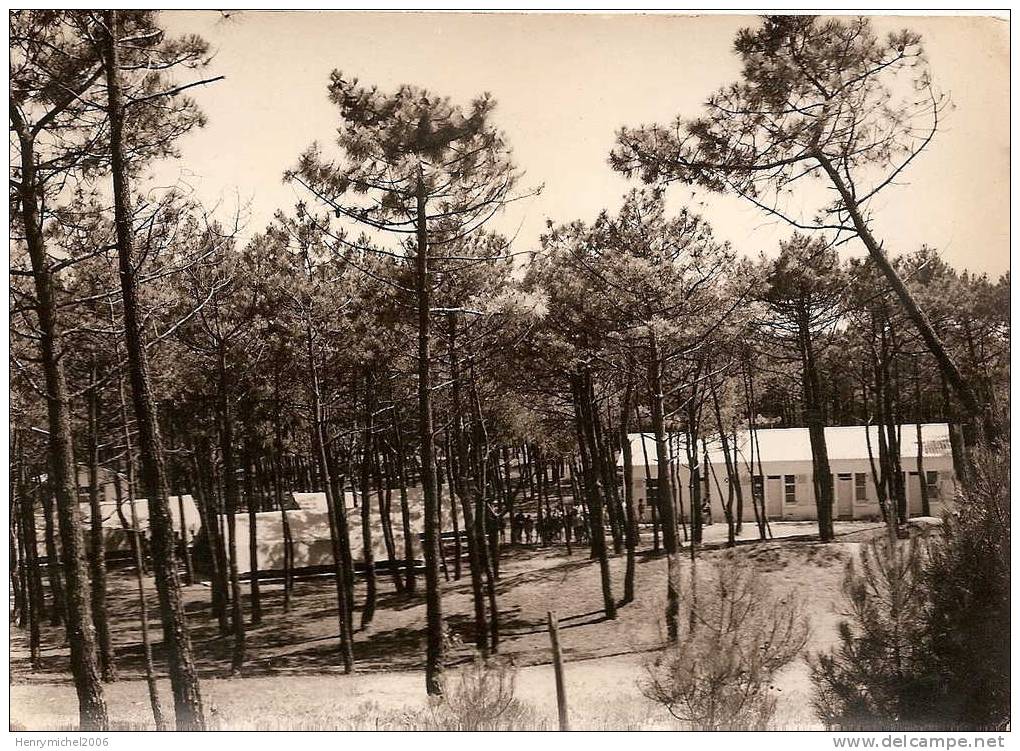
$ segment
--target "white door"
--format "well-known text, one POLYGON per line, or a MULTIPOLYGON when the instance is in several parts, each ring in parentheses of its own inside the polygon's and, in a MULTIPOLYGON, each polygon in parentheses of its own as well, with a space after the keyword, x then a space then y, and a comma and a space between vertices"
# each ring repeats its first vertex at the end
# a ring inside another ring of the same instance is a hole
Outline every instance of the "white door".
POLYGON ((835 486, 836 518, 842 520, 853 520, 853 495, 854 491, 853 476, 851 473, 841 473, 835 476, 835 486))
POLYGON ((782 519, 784 515, 783 510, 784 488, 783 480, 782 476, 768 476, 766 484, 766 506, 769 518, 776 519, 782 519))

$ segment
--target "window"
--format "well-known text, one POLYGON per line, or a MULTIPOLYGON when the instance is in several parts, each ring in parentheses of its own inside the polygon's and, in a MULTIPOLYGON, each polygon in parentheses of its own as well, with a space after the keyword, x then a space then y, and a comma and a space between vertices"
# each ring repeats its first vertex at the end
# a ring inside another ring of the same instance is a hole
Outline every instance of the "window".
POLYGON ((797 502, 796 495, 796 475, 785 475, 785 502, 789 504, 794 504, 797 502))
POLYGON ((865 502, 868 500, 867 493, 867 477, 866 473, 855 473, 855 493, 854 497, 856 502, 865 502))
POLYGON ((938 499, 940 491, 938 471, 926 471, 926 482, 929 499, 938 499))
POLYGON ((760 475, 754 475, 752 481, 752 493, 753 497, 763 501, 764 498, 764 477, 760 475))

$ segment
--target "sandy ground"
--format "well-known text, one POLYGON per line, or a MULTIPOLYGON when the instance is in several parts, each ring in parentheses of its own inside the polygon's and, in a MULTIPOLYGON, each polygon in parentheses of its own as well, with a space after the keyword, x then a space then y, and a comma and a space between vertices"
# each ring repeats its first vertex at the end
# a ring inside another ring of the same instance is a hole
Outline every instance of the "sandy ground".
MULTIPOLYGON (((386 727, 393 717, 425 707, 423 664, 424 598, 395 595, 390 579, 380 577, 380 606, 373 624, 355 634, 356 676, 341 676, 337 670, 335 594, 331 580, 298 582, 290 612, 282 613, 280 588, 268 587, 263 595, 264 623, 249 630, 248 657, 244 678, 228 678, 231 638, 219 636, 210 616, 206 586, 187 587, 186 600, 203 689, 218 726, 231 728, 386 727)), ((662 644, 666 561, 647 552, 638 556, 635 602, 620 609, 617 620, 603 619, 597 564, 576 550, 570 558, 561 547, 507 551, 499 588, 502 634, 500 653, 518 665, 517 696, 553 727, 555 723, 555 692, 545 620, 549 609, 561 619, 561 641, 566 661, 567 689, 575 728, 673 728, 672 717, 643 697, 638 686, 646 662, 662 644)), ((726 540, 724 525, 710 526, 700 560, 711 561, 728 553, 756 568, 776 594, 792 593, 802 601, 812 630, 806 653, 834 644, 841 600, 840 587, 844 565, 860 542, 879 532, 879 525, 855 522, 836 523, 837 541, 823 546, 810 538, 817 527, 808 522, 774 523, 775 541, 753 542, 754 529, 745 528, 745 542, 729 553, 712 545, 726 540)), ((15 724, 32 730, 75 725, 77 710, 60 629, 46 629, 42 670, 29 671, 23 633, 12 628, 11 709, 15 724)), ((111 608, 121 680, 105 687, 112 716, 117 723, 142 724, 150 722, 131 572, 122 570, 111 577, 111 608)), ((777 727, 813 727, 807 665, 799 660, 784 670, 777 680, 777 727)), ((444 614, 459 645, 450 654, 454 663, 470 660, 472 632, 470 586, 467 578, 444 584, 444 614)), ((614 593, 621 593, 625 559, 621 554, 612 560, 614 593)), ((150 606, 155 610, 155 591, 148 581, 150 606)), ((161 634, 153 632, 158 660, 161 634)), ((170 707, 169 686, 164 685, 165 707, 170 707)))

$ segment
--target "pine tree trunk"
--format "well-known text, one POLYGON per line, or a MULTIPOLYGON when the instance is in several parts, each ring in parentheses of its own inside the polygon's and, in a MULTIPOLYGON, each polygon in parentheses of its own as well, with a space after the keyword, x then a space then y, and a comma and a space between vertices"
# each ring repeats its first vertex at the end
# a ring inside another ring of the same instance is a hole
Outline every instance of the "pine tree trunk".
POLYGON ((742 535, 742 519, 744 511, 744 502, 743 489, 740 476, 739 455, 739 445, 736 425, 734 426, 731 436, 731 450, 733 473, 733 480, 737 507, 735 526, 737 536, 742 535))
POLYGON ((632 401, 634 396, 633 371, 628 367, 627 380, 622 401, 619 428, 623 467, 624 498, 626 515, 626 562, 623 597, 620 605, 632 602, 634 598, 634 583, 636 567, 636 551, 639 535, 638 520, 633 489, 633 454, 629 436, 632 401))
POLYGON ((497 505, 497 540, 502 537, 505 542, 504 522, 506 510, 506 489, 500 469, 500 458, 501 448, 497 446, 494 450, 488 452, 487 456, 488 474, 492 487, 494 499, 497 505))
POLYGON ((906 503, 905 492, 900 463, 900 445, 898 428, 894 410, 894 392, 897 386, 890 370, 894 347, 887 336, 884 325, 881 332, 881 344, 880 369, 882 386, 880 393, 883 417, 884 435, 880 440, 880 446, 885 443, 885 476, 890 499, 890 509, 898 529, 905 522, 906 503))
POLYGON ((522 490, 526 485, 528 492, 528 500, 530 504, 534 504, 536 494, 530 451, 528 443, 524 442, 520 447, 520 452, 518 458, 519 473, 521 480, 521 484, 522 490))
POLYGON ((457 495, 454 490, 458 472, 456 452, 451 447, 452 442, 449 433, 447 432, 444 446, 446 478, 447 485, 450 489, 450 520, 454 536, 453 545, 453 566, 454 572, 453 577, 455 581, 460 580, 461 576, 462 550, 460 528, 457 506, 457 495))
POLYGON ((28 591, 30 663, 34 671, 40 668, 40 648, 41 644, 40 623, 44 613, 44 595, 38 553, 38 545, 33 494, 28 491, 25 474, 26 470, 24 455, 24 439, 18 430, 15 434, 17 446, 15 452, 17 465, 15 469, 15 483, 14 488, 17 501, 17 509, 20 515, 20 528, 25 550, 24 562, 27 569, 27 587, 28 591))
POLYGON ((917 451, 917 469, 919 477, 922 511, 922 516, 927 517, 931 516, 930 502, 924 465, 924 452, 922 434, 922 425, 924 414, 922 408, 920 382, 917 362, 915 358, 914 363, 915 408, 915 416, 917 451))
MULTIPOLYGON (((179 541, 180 549, 180 559, 184 566, 184 582, 188 587, 194 583, 194 572, 190 549, 183 497, 181 486, 182 478, 178 475, 182 474, 186 477, 187 473, 179 473, 173 471, 177 466, 172 460, 168 465, 169 487, 177 489, 176 499, 180 521, 179 541)), ((169 450, 172 455, 178 453, 174 444, 174 433, 172 428, 169 432, 169 450)), ((190 484, 185 483, 187 490, 191 492, 190 484)))
MULTIPOLYGON (((76 476, 71 443, 70 416, 67 402, 62 363, 55 357, 49 357, 45 350, 53 347, 56 341, 47 342, 43 333, 44 367, 47 382, 50 431, 51 484, 55 497, 62 553, 66 631, 71 653, 71 664, 78 696, 81 729, 107 730, 108 716, 100 680, 97 662, 96 637, 92 620, 89 585, 77 495, 76 476)), ((50 327, 46 324, 42 325, 43 332, 50 327)))
POLYGON ((104 50, 106 68, 114 201, 126 341, 142 468, 142 483, 148 496, 153 562, 159 596, 178 730, 205 730, 205 718, 197 675, 195 668, 174 553, 172 522, 168 506, 165 470, 153 399, 150 389, 146 353, 137 299, 136 263, 133 236, 130 188, 124 154, 122 94, 119 81, 119 52, 117 48, 119 21, 116 11, 105 11, 104 16, 108 32, 104 50))
MULTIPOLYGON (((735 546, 737 530, 733 513, 734 488, 739 486, 739 477, 735 474, 734 462, 731 461, 729 439, 722 418, 721 408, 714 379, 710 379, 709 383, 715 417, 726 468, 728 483, 727 497, 724 507, 724 511, 727 524, 728 546, 735 546)), ((722 502, 722 490, 713 468, 713 476, 722 502)), ((709 466, 707 445, 702 440, 705 447, 706 464, 709 466)))
POLYGON ((751 479, 752 499, 760 540, 765 541, 769 535, 768 519, 766 501, 764 496, 765 486, 765 476, 762 468, 756 421, 756 406, 754 392, 754 379, 749 358, 745 357, 742 364, 746 413, 748 424, 748 439, 750 459, 748 469, 751 479), (755 458, 758 462, 757 476, 755 470, 755 458), (758 477, 761 482, 755 482, 758 477))
POLYGON ((547 530, 547 520, 543 506, 545 502, 544 481, 544 465, 541 458, 540 450, 536 446, 529 449, 531 476, 533 478, 534 498, 536 509, 536 520, 535 524, 536 534, 535 539, 540 547, 546 544, 547 530))
POLYGON ((343 482, 340 482, 341 496, 336 500, 326 446, 317 369, 310 321, 306 319, 306 343, 308 351, 309 371, 311 375, 310 394, 312 436, 323 481, 323 488, 326 496, 336 591, 340 655, 344 672, 350 674, 354 670, 352 614, 353 592, 353 572, 345 556, 345 547, 341 540, 349 538, 342 490, 343 482))
POLYGON ((220 515, 216 500, 215 483, 212 469, 209 465, 210 447, 207 439, 201 435, 193 451, 192 459, 194 480, 192 486, 199 494, 197 498, 208 541, 211 571, 210 593, 212 610, 217 620, 220 636, 230 633, 229 616, 228 569, 225 546, 220 530, 220 515))
POLYGON ((27 586, 25 576, 25 553, 21 537, 20 520, 17 511, 17 502, 13 492, 10 497, 9 516, 9 576, 12 599, 11 622, 17 622, 18 627, 24 628, 28 625, 29 617, 29 607, 26 603, 27 586))
POLYGON ((399 594, 404 592, 404 583, 399 570, 391 515, 392 493, 393 482, 388 455, 384 452, 379 452, 376 457, 374 477, 375 479, 378 508, 381 519, 381 527, 388 559, 388 567, 393 579, 395 591, 399 594))
MULTIPOLYGON (((191 552, 189 532, 187 526, 185 514, 185 506, 182 493, 178 492, 177 498, 179 517, 181 521, 180 537, 181 551, 181 557, 185 570, 185 575, 184 584, 189 586, 195 583, 194 570, 191 552)), ((188 485, 189 492, 193 491, 192 487, 188 485)), ((194 500, 193 492, 192 496, 194 500)))
MULTIPOLYGON (((895 526, 888 509, 884 479, 875 463, 873 444, 871 438, 872 419, 869 411, 868 388, 866 380, 862 379, 862 399, 865 418, 865 439, 871 475, 876 490, 876 494, 883 520, 886 524, 890 534, 890 539, 895 539, 895 526)), ((877 432, 881 437, 883 428, 879 423, 877 432)), ((866 377, 866 368, 862 368, 862 369, 866 377)))
MULTIPOLYGON (((658 554, 661 548, 660 541, 660 528, 657 510, 658 502, 657 497, 650 500, 647 496, 648 479, 650 478, 650 461, 647 447, 645 439, 645 434, 642 425, 641 410, 636 400, 635 403, 635 415, 637 419, 639 432, 641 438, 640 442, 644 469, 645 473, 645 490, 646 502, 650 508, 650 514, 652 519, 653 537, 653 552, 658 554)), ((658 469, 656 481, 658 482, 658 469)))
POLYGON ((486 593, 489 605, 489 626, 490 648, 492 653, 498 653, 500 638, 500 623, 495 582, 498 577, 499 554, 498 545, 498 531, 490 527, 486 529, 489 516, 489 510, 485 501, 486 477, 486 459, 489 454, 489 444, 484 426, 480 400, 478 395, 473 358, 470 367, 470 382, 475 424, 472 458, 474 464, 472 489, 475 495, 475 511, 476 537, 478 541, 478 554, 485 580, 486 593))
POLYGON ((800 310, 798 317, 798 323, 802 362, 805 419, 807 423, 813 463, 813 484, 815 496, 820 540, 824 542, 832 540, 834 536, 833 523, 833 480, 829 463, 825 432, 825 421, 820 392, 820 381, 813 350, 812 338, 806 311, 800 310))
POLYGON ((705 362, 703 358, 698 358, 692 375, 690 395, 687 400, 686 415, 685 452, 689 469, 689 478, 688 487, 690 498, 690 524, 691 556, 693 561, 696 546, 702 543, 704 523, 704 504, 703 491, 705 478, 697 447, 699 442, 701 413, 704 401, 704 394, 697 388, 705 362))
POLYGON ((17 507, 17 501, 13 493, 10 495, 9 516, 9 580, 11 596, 11 607, 10 618, 12 624, 16 623, 18 628, 24 629, 28 627, 31 618, 28 600, 28 590, 26 573, 27 563, 21 527, 21 522, 17 507))
POLYGON ((513 487, 511 473, 510 456, 511 450, 509 446, 504 446, 502 450, 502 459, 504 483, 506 498, 506 512, 509 520, 510 532, 510 544, 513 545, 520 543, 521 530, 515 516, 515 508, 516 492, 513 487))
MULTIPOLYGON (((80 728, 88 730, 107 730, 109 720, 97 663, 96 640, 92 619, 87 568, 77 494, 77 479, 71 439, 71 421, 61 348, 61 336, 58 318, 57 285, 49 266, 38 201, 40 189, 35 169, 34 144, 26 129, 18 126, 21 166, 20 207, 35 287, 49 431, 50 488, 54 494, 62 544, 63 577, 67 587, 63 593, 64 617, 71 656, 71 667, 79 703, 80 728)), ((55 568, 57 563, 55 543, 51 554, 49 539, 47 546, 50 567, 55 568)), ((53 592, 61 592, 59 585, 53 592)))
POLYGON ((90 558, 92 616, 96 634, 100 668, 103 682, 113 682, 118 680, 114 653, 112 646, 106 605, 107 589, 106 552, 100 500, 99 469, 98 401, 96 364, 93 360, 87 397, 89 496, 91 521, 90 538, 91 545, 90 558))
POLYGON ((416 590, 415 556, 410 518, 409 500, 407 490, 406 461, 399 411, 395 409, 394 427, 396 450, 396 463, 398 476, 401 512, 401 518, 404 546, 405 570, 405 587, 408 594, 413 594, 416 590))
POLYGON ((474 613, 475 646, 483 656, 487 656, 489 645, 482 577, 478 529, 472 504, 472 499, 476 491, 473 478, 469 478, 470 466, 467 442, 464 435, 461 390, 461 379, 456 341, 456 314, 451 312, 447 314, 448 332, 448 349, 451 370, 452 414, 451 418, 456 462, 448 447, 448 464, 457 468, 451 479, 450 488, 451 502, 455 496, 460 499, 467 542, 474 613))
POLYGON ((282 473, 278 461, 279 454, 275 454, 274 458, 273 479, 273 491, 281 518, 281 527, 283 536, 284 554, 283 558, 284 570, 283 612, 289 612, 291 597, 293 589, 294 549, 294 544, 287 507, 287 502, 284 493, 282 473))
POLYGON ((441 681, 445 662, 445 639, 441 597, 439 586, 440 526, 436 481, 435 444, 431 392, 430 284, 428 266, 428 245, 425 182, 420 165, 417 183, 417 214, 416 277, 418 316, 418 381, 419 435, 421 447, 421 475, 424 501, 423 508, 427 636, 426 661, 426 690, 429 695, 438 695, 442 693, 441 681))
MULTIPOLYGON (((445 452, 446 461, 440 461, 437 457, 436 482, 436 504, 439 514, 437 532, 439 543, 439 561, 445 581, 450 581, 449 567, 446 558, 446 546, 444 542, 444 531, 442 525, 441 509, 443 508, 443 495, 444 473, 440 465, 445 466, 447 475, 446 482, 450 482, 449 474, 453 472, 449 457, 449 453, 445 452)), ((451 489, 451 509, 454 508, 455 500, 451 489)), ((459 533, 454 531, 455 539, 459 539, 459 533)))
MULTIPOLYGON (((669 479, 670 459, 666 441, 664 418, 664 397, 662 379, 662 361, 654 331, 649 338, 649 386, 651 402, 652 426, 655 441, 657 465, 657 507, 662 528, 663 546, 667 555, 667 596, 666 613, 667 637, 671 642, 678 640, 679 588, 677 525, 674 515, 674 504, 669 479)), ((694 516, 694 499, 692 495, 692 520, 694 516)), ((692 537, 696 542, 698 537, 692 537)))
POLYGON ((678 548, 682 546, 682 543, 688 541, 690 537, 683 499, 683 486, 679 470, 681 464, 680 457, 681 440, 679 434, 672 434, 667 431, 666 438, 670 461, 670 470, 668 478, 673 495, 675 512, 678 525, 678 548))
MULTIPOLYGON (((337 612, 340 655, 344 672, 348 674, 354 671, 353 641, 354 577, 353 562, 350 549, 349 530, 344 494, 345 474, 335 479, 332 475, 333 462, 328 448, 322 404, 314 335, 310 307, 306 300, 305 319, 305 339, 308 373, 310 377, 307 386, 309 398, 312 451, 322 479, 322 487, 326 497, 337 600, 337 612)), ((307 246, 304 250, 307 268, 307 246)), ((310 473, 307 479, 311 488, 310 473)), ((306 463, 306 472, 310 472, 306 463)))
MULTIPOLYGON (((351 498, 356 498, 354 476, 348 461, 344 469, 339 468, 337 459, 326 440, 328 429, 320 395, 317 399, 320 418, 318 433, 325 442, 320 451, 316 439, 316 433, 313 432, 313 455, 318 456, 321 452, 325 461, 322 480, 322 488, 331 487, 334 503, 334 521, 338 534, 338 541, 343 563, 347 588, 347 607, 348 629, 352 639, 354 632, 353 620, 355 609, 354 591, 356 580, 346 503, 345 488, 345 478, 351 477, 351 498)), ((316 365, 316 394, 321 394, 316 365)), ((320 462, 316 460, 313 464, 317 467, 320 462)))
POLYGON ((962 427, 956 420, 946 381, 943 377, 941 381, 943 400, 943 410, 948 427, 950 443, 954 472, 959 483, 963 486, 968 485, 971 474, 971 470, 962 427))
POLYGON ((363 561, 366 585, 366 596, 361 616, 361 627, 363 631, 373 620, 376 606, 377 584, 371 523, 371 465, 375 449, 373 431, 374 391, 373 382, 373 371, 367 367, 364 374, 364 386, 362 448, 360 479, 361 505, 360 512, 363 553, 363 561))
POLYGON ((289 612, 291 595, 293 587, 293 565, 294 547, 284 495, 283 442, 283 430, 281 422, 281 403, 279 389, 279 372, 276 371, 274 381, 274 406, 273 433, 274 439, 272 465, 272 488, 275 502, 280 513, 284 548, 283 553, 284 577, 283 600, 283 612, 289 612))
POLYGON ((251 625, 259 625, 262 620, 262 613, 260 583, 260 566, 258 554, 258 542, 257 511, 261 508, 257 502, 256 485, 254 480, 255 464, 254 452, 249 444, 246 451, 244 475, 245 479, 245 492, 248 515, 248 538, 249 552, 251 616, 251 625))
MULTIPOLYGON (((150 705, 156 729, 161 732, 167 729, 157 685, 149 627, 148 605, 145 594, 143 563, 142 536, 133 489, 133 459, 129 432, 125 423, 125 445, 127 489, 130 514, 130 532, 131 546, 135 564, 135 575, 146 681, 150 705)), ((122 502, 122 491, 120 482, 116 482, 115 486, 118 508, 122 502)), ((123 386, 120 384, 120 391, 123 405, 123 386)))
POLYGON ((9 517, 10 538, 12 545, 12 566, 10 571, 12 583, 15 587, 15 607, 18 617, 18 627, 22 629, 30 629, 30 624, 33 619, 29 588, 27 554, 16 493, 10 493, 9 517))
MULTIPOLYGON (((571 488, 571 492, 573 519, 575 530, 574 538, 579 546, 582 541, 582 536, 578 531, 576 522, 581 509, 584 505, 584 493, 579 479, 580 471, 577 458, 571 457, 569 468, 569 477, 571 488)), ((575 408, 575 421, 576 419, 576 406, 575 408)), ((578 432, 578 438, 580 441, 580 435, 578 432)))
POLYGON ((817 146, 813 154, 838 191, 858 235, 872 259, 892 288, 907 315, 914 324, 926 346, 935 358, 944 377, 953 388, 970 415, 982 420, 986 436, 989 441, 996 441, 999 432, 988 404, 982 404, 973 388, 964 376, 946 349, 927 316, 920 308, 910 292, 889 261, 885 251, 871 233, 855 199, 835 167, 822 151, 817 146))
POLYGON ((56 512, 51 494, 52 484, 48 481, 40 487, 44 521, 44 543, 47 561, 47 576, 51 599, 50 616, 50 626, 57 627, 64 623, 66 610, 64 588, 61 572, 62 566, 62 558, 57 542, 57 529, 56 512))
POLYGON ((598 469, 592 462, 593 449, 595 445, 590 413, 590 373, 586 370, 579 370, 574 376, 574 391, 575 413, 581 462, 581 471, 584 484, 584 492, 588 513, 592 553, 599 563, 600 578, 603 600, 605 617, 610 620, 616 619, 616 604, 612 594, 611 579, 605 535, 603 512, 603 500, 599 491, 598 469))
POLYGON ((566 550, 568 556, 572 556, 572 533, 570 516, 568 515, 563 494, 562 483, 563 463, 562 459, 558 459, 554 466, 553 475, 553 479, 558 506, 563 521, 564 539, 566 550))
POLYGON ((246 635, 242 607, 242 594, 238 563, 238 544, 236 528, 236 519, 240 503, 240 491, 237 479, 237 467, 234 448, 233 425, 228 389, 224 349, 221 341, 218 353, 217 405, 219 414, 219 438, 222 467, 222 479, 224 502, 224 512, 227 536, 227 559, 230 593, 230 618, 233 641, 231 664, 231 675, 239 675, 244 663, 246 647, 246 635))
POLYGON ((611 426, 608 434, 603 429, 601 414, 592 388, 592 415, 598 459, 598 468, 602 475, 602 481, 606 491, 606 507, 615 554, 623 553, 625 548, 625 522, 622 511, 622 506, 619 496, 615 464, 612 459, 613 453, 606 445, 605 436, 612 434, 611 426))

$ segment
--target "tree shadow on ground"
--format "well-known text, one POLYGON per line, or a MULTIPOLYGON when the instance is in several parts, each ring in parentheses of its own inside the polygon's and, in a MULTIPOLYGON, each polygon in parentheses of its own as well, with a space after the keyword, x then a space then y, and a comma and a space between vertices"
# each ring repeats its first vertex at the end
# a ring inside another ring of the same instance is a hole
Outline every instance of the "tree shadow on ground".
MULTIPOLYGON (((340 665, 335 582, 328 578, 295 581, 288 612, 283 612, 283 588, 268 587, 261 593, 262 623, 251 625, 250 588, 244 587, 241 605, 245 617, 246 653, 244 676, 295 671, 334 673, 340 665)), ((500 615, 501 651, 531 663, 531 650, 539 662, 547 660, 545 600, 553 602, 565 583, 573 594, 578 591, 574 584, 593 577, 597 562, 587 557, 587 548, 578 548, 567 558, 563 544, 544 548, 504 547, 502 578, 497 581, 500 615)), ((353 636, 357 670, 416 670, 423 667, 425 651, 424 581, 419 577, 415 594, 391 590, 392 580, 381 576, 375 624, 353 636)), ((115 568, 110 578, 107 598, 118 672, 122 679, 141 678, 145 673, 135 569, 129 566, 115 568)), ((229 676, 234 643, 233 634, 222 634, 211 604, 211 590, 202 583, 182 588, 197 672, 201 677, 229 676)), ((27 640, 20 629, 11 629, 11 675, 16 680, 71 680, 64 628, 45 625, 40 669, 33 673, 28 662, 27 640)), ((471 659, 474 647, 471 580, 466 568, 461 581, 442 582, 441 589, 447 604, 446 624, 454 638, 449 650, 449 664, 471 659)), ((584 593, 557 604, 567 612, 560 618, 561 630, 603 623, 605 619, 601 610, 591 610, 599 601, 584 593)), ((158 600, 152 578, 145 578, 145 601, 149 611, 149 632, 157 676, 166 677, 166 655, 159 615, 158 600)), ((364 600, 364 583, 357 583, 355 623, 364 600)))

